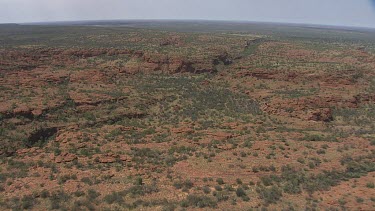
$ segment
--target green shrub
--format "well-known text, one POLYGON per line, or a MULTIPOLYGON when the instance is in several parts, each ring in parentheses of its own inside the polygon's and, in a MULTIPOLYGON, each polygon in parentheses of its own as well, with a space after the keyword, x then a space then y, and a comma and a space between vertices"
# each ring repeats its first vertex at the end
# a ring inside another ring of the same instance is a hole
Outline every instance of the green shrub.
POLYGON ((59 184, 63 184, 67 182, 69 180, 73 180, 77 179, 77 176, 75 174, 71 175, 70 175, 66 174, 68 175, 63 175, 58 178, 58 182, 59 184))
POLYGON ((85 194, 85 192, 81 191, 76 191, 75 193, 74 191, 74 196, 79 197, 86 195, 85 194))
POLYGON ((32 208, 35 204, 36 203, 36 199, 30 195, 26 195, 28 196, 24 196, 21 200, 22 206, 23 209, 28 210, 32 209, 32 208))
POLYGON ((357 203, 363 203, 364 201, 364 199, 360 197, 357 197, 356 200, 357 203))
POLYGON ((243 197, 247 195, 245 191, 240 187, 238 189, 237 187, 236 193, 237 197, 243 197))
POLYGON ((208 196, 192 195, 188 195, 186 199, 181 204, 182 207, 190 207, 188 206, 202 208, 209 207, 213 208, 217 207, 217 201, 208 196))
POLYGON ((316 134, 308 135, 307 133, 302 139, 302 140, 309 141, 323 141, 323 136, 316 134))
POLYGON ((50 209, 54 210, 55 209, 60 209, 62 204, 67 202, 71 199, 70 195, 69 195, 62 191, 57 191, 52 193, 49 199, 50 199, 51 205, 50 209))
POLYGON ((92 184, 93 186, 93 183, 91 179, 87 177, 85 177, 81 179, 81 183, 82 182, 91 186, 92 184))
POLYGON ((320 150, 317 150, 317 154, 326 154, 326 151, 322 149, 318 149, 320 150))
POLYGON ((224 184, 224 180, 221 178, 217 178, 216 181, 219 185, 223 185, 224 184))
POLYGON ((370 182, 366 184, 366 187, 374 189, 372 188, 375 188, 375 186, 374 182, 370 182))
POLYGON ((123 204, 125 202, 123 198, 124 193, 123 195, 121 192, 113 192, 110 194, 105 196, 103 200, 107 203, 110 204, 116 203, 119 204, 123 204))
POLYGON ((248 196, 244 196, 242 197, 241 197, 243 201, 247 202, 251 200, 250 199, 248 196))
POLYGON ((236 182, 237 184, 241 185, 242 184, 242 180, 238 178, 237 177, 236 182))
POLYGON ((181 189, 183 188, 188 190, 192 188, 194 185, 192 181, 187 179, 188 180, 183 181, 179 181, 181 180, 174 182, 174 184, 173 184, 176 189, 181 189))
POLYGON ((137 177, 135 182, 134 185, 143 185, 143 181, 141 177, 137 177))
POLYGON ((211 189, 207 186, 205 186, 203 187, 203 191, 205 194, 209 194, 211 191, 211 189))
POLYGON ((273 186, 269 188, 265 187, 260 187, 256 189, 261 199, 263 199, 266 204, 276 203, 276 202, 280 200, 282 196, 282 192, 278 187, 274 186, 273 186))
POLYGON ((92 211, 96 209, 95 208, 91 201, 89 200, 78 200, 74 202, 74 205, 73 210, 86 210, 82 208, 85 207, 87 208, 87 210, 92 211))
POLYGON ((94 200, 95 199, 101 195, 100 193, 92 189, 89 189, 88 192, 88 197, 90 200, 94 200))
POLYGON ((217 200, 217 201, 221 202, 222 201, 227 201, 229 199, 229 195, 228 194, 224 192, 220 192, 214 191, 213 194, 213 196, 215 196, 217 200))
POLYGON ((144 195, 159 191, 156 185, 135 185, 124 191, 127 193, 131 194, 132 197, 140 196, 144 196, 144 195))
POLYGON ((43 192, 42 190, 40 194, 41 198, 45 198, 44 199, 49 197, 50 195, 49 191, 47 190, 43 190, 43 192))
POLYGON ((271 186, 273 184, 273 180, 271 176, 263 176, 265 177, 261 177, 261 179, 262 183, 266 186, 271 186))
POLYGON ((221 186, 220 185, 216 185, 215 188, 216 191, 222 191, 223 190, 221 186))

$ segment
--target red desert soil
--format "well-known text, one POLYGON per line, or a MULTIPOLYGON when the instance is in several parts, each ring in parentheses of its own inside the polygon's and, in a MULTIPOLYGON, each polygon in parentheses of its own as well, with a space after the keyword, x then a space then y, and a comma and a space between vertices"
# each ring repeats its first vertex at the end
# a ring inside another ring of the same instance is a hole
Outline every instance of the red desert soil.
MULTIPOLYGON (((212 210, 316 210, 375 210, 374 173, 375 167, 375 54, 371 47, 362 48, 360 44, 333 39, 329 42, 311 38, 309 33, 306 39, 288 38, 268 34, 201 32, 194 33, 132 28, 90 28, 84 29, 77 27, 82 36, 66 34, 53 34, 68 43, 56 44, 45 38, 32 42, 23 39, 18 43, 10 42, 0 50, 0 142, 0 210, 130 210, 212 210)), ((344 36, 352 36, 338 30, 344 36)), ((0 39, 5 36, 0 30, 0 39)))

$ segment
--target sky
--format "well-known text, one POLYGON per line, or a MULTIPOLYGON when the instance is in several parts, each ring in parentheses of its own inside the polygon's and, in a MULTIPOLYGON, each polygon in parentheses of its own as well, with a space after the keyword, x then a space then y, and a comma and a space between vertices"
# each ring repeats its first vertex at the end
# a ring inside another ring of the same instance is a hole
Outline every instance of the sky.
POLYGON ((227 20, 250 21, 291 23, 303 23, 328 25, 368 27, 375 28, 375 0, 0 0, 0 23, 18 23, 41 22, 85 20, 103 20, 126 19, 178 19, 211 20, 227 20))

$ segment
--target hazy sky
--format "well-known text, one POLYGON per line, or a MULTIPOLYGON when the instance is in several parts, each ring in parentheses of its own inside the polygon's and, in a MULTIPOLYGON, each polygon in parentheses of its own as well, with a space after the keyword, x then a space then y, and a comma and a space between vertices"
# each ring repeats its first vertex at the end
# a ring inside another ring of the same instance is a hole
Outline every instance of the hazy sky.
POLYGON ((93 20, 116 19, 196 19, 219 20, 238 20, 297 23, 307 23, 333 25, 360 26, 375 27, 375 0, 0 0, 0 23, 23 22, 61 21, 74 20, 93 20))

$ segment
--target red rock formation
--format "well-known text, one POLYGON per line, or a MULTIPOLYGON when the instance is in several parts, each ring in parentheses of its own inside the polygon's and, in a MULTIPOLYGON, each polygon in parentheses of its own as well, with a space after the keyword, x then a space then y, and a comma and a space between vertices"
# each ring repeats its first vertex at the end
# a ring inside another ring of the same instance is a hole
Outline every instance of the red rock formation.
POLYGON ((58 163, 63 163, 63 162, 65 163, 75 161, 73 160, 77 159, 77 156, 73 154, 65 152, 66 153, 63 153, 55 158, 55 162, 58 163))

